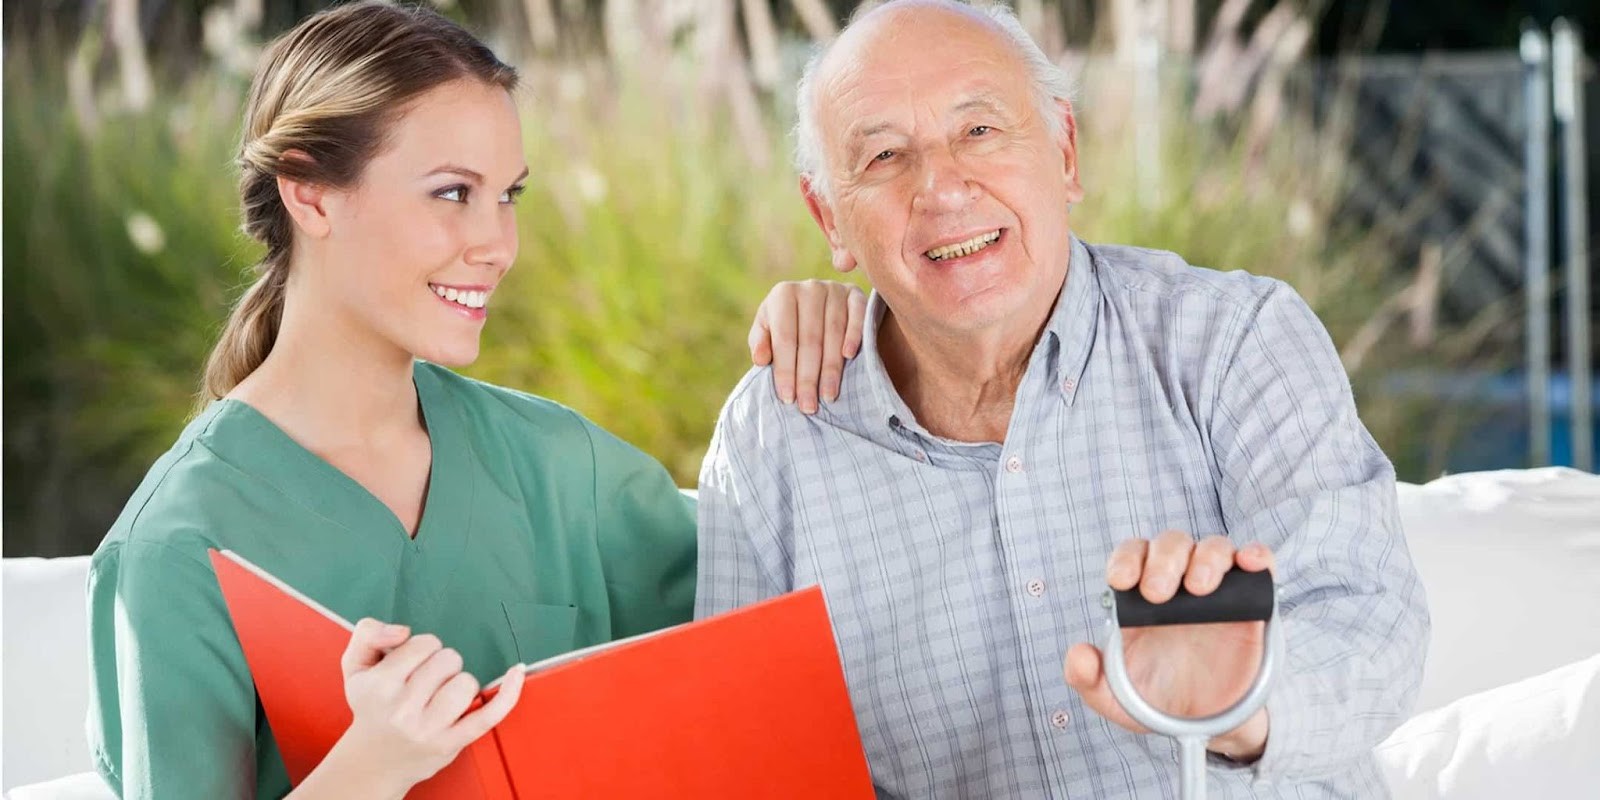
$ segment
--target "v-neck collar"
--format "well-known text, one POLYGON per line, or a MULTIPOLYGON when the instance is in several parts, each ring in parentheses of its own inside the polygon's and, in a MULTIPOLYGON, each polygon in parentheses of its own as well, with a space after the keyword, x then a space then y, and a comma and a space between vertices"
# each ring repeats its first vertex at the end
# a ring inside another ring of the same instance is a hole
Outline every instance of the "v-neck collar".
POLYGON ((415 537, 411 537, 392 510, 360 483, 302 445, 256 409, 238 400, 218 400, 208 437, 225 460, 281 489, 290 499, 318 515, 355 533, 381 528, 409 553, 445 555, 459 552, 469 531, 476 479, 470 445, 464 433, 465 423, 434 370, 442 369, 421 361, 413 363, 413 377, 424 422, 428 432, 432 459, 424 508, 415 537), (279 446, 259 446, 264 442, 277 442, 279 446))

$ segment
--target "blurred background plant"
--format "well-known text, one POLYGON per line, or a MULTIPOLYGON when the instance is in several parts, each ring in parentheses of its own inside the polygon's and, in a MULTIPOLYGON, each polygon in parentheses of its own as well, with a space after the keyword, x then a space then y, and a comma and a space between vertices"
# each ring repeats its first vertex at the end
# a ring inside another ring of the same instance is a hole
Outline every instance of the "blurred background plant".
MULTIPOLYGON (((853 2, 766 0, 465 0, 439 4, 524 67, 523 103, 532 181, 520 207, 521 257, 499 294, 480 360, 466 373, 564 401, 663 461, 681 484, 692 486, 723 397, 749 365, 743 337, 758 300, 775 280, 831 276, 825 247, 799 199, 787 154, 794 78, 811 42, 832 35, 853 2)), ((260 42, 323 3, 92 3, 73 10, 38 0, 7 8, 4 74, 4 506, 7 555, 58 555, 91 550, 150 462, 169 445, 192 411, 199 367, 257 252, 238 231, 233 159, 241 100, 260 42)), ((1409 244, 1407 222, 1428 215, 1428 197, 1397 211, 1391 225, 1365 225, 1345 214, 1353 182, 1368 178, 1352 168, 1353 117, 1336 102, 1310 103, 1294 89, 1326 8, 1288 2, 1186 2, 1018 0, 1018 12, 1042 44, 1080 78, 1081 163, 1089 195, 1073 213, 1073 227, 1084 239, 1171 249, 1197 264, 1280 276, 1305 294, 1341 348, 1369 427, 1406 479, 1424 479, 1445 468, 1472 411, 1384 390, 1389 376, 1419 367, 1491 372, 1513 361, 1521 344, 1515 295, 1449 316, 1437 312, 1468 230, 1420 249, 1409 244), (1152 29, 1151 5, 1166 7, 1152 29)))

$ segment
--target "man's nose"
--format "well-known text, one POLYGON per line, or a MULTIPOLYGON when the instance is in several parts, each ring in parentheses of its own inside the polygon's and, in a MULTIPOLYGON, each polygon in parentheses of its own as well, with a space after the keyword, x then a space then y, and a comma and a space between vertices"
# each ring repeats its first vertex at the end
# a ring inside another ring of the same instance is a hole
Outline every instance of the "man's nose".
POLYGON ((921 159, 918 192, 914 200, 914 210, 930 213, 944 213, 963 210, 978 198, 979 187, 962 165, 946 150, 940 149, 929 153, 921 159))

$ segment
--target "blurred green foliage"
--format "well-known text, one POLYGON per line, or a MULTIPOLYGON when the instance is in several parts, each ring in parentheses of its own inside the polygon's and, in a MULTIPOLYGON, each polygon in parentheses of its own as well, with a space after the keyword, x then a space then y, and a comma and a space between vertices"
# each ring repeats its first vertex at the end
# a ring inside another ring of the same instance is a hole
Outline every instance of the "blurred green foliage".
MULTIPOLYGON (((107 112, 88 133, 66 101, 65 78, 16 45, 7 49, 4 77, 5 510, 8 553, 53 555, 91 550, 149 463, 169 445, 190 414, 202 362, 258 251, 239 232, 233 167, 243 79, 217 70, 162 88, 152 109, 136 114, 107 112)), ((522 95, 531 181, 520 207, 521 253, 497 300, 474 376, 559 399, 662 460, 681 484, 692 485, 723 398, 749 364, 744 339, 756 304, 775 280, 830 276, 827 252, 799 197, 780 135, 770 152, 753 152, 718 109, 652 83, 615 83, 604 69, 547 66, 522 95)), ((1154 162, 1138 154, 1126 108, 1116 104, 1121 78, 1089 74, 1079 161, 1089 196, 1073 213, 1072 224, 1084 239, 1172 249, 1198 265, 1246 269, 1287 279, 1305 294, 1341 344, 1350 338, 1409 271, 1379 239, 1338 229, 1335 217, 1341 178, 1329 139, 1288 123, 1264 146, 1188 120, 1181 98, 1170 102, 1160 121, 1166 132, 1154 162)), ((1412 442, 1438 428, 1420 425, 1424 411, 1388 403, 1362 409, 1377 438, 1393 455, 1416 452, 1412 442)), ((1359 391, 1389 366, 1438 358, 1442 351, 1383 346, 1353 376, 1359 391)), ((1429 464, 1402 461, 1402 475, 1416 478, 1429 464)))

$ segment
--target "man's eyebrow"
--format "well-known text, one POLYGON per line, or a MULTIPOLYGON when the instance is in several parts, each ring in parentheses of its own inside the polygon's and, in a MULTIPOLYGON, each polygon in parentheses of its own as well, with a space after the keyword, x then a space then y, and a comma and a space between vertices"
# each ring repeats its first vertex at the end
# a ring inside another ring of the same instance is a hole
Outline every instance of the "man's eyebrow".
POLYGON ((866 140, 894 129, 894 124, 886 120, 853 128, 848 136, 847 151, 852 161, 857 160, 866 140))
POLYGON ((1004 105, 998 96, 991 92, 983 91, 971 96, 954 106, 952 111, 961 112, 976 110, 990 111, 997 114, 1002 112, 1004 105))

